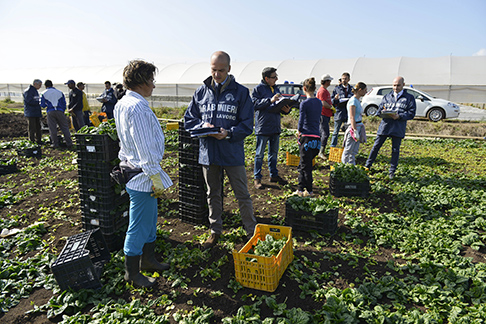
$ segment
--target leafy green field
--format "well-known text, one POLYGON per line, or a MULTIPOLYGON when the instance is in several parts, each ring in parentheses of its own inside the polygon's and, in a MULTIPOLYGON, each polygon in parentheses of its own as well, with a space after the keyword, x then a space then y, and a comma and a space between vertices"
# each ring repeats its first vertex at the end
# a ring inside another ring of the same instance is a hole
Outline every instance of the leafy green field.
MULTIPOLYGON (((52 297, 40 304, 32 300, 29 312, 19 323, 34 323, 42 317, 52 322, 73 323, 385 323, 486 323, 486 153, 486 143, 467 140, 403 140, 399 169, 393 181, 389 180, 387 171, 390 155, 390 142, 385 143, 373 168, 370 198, 333 198, 340 211, 340 229, 334 236, 323 236, 316 233, 294 235, 295 258, 282 277, 279 288, 272 294, 241 287, 235 280, 231 252, 245 243, 237 209, 230 214, 236 219, 225 219, 226 232, 222 238, 220 256, 200 251, 197 245, 209 236, 204 228, 190 226, 175 239, 177 186, 172 187, 160 205, 160 213, 166 217, 159 222, 157 249, 171 264, 171 269, 157 275, 164 284, 160 290, 137 289, 123 281, 123 256, 121 252, 113 254, 103 273, 103 289, 61 292, 48 267, 56 257, 63 245, 58 233, 63 223, 80 229, 79 202, 73 152, 65 151, 54 158, 47 156, 36 162, 19 157, 20 174, 0 176, 0 227, 9 229, 31 225, 28 229, 14 236, 0 239, 0 310, 5 318, 21 301, 40 289, 52 291, 52 297), (28 208, 21 202, 34 200, 46 191, 58 193, 63 201, 37 202, 28 208), (74 176, 69 179, 59 179, 59 175, 71 172, 74 176), (33 224, 31 214, 35 211, 38 224, 33 224), (21 189, 17 189, 19 178, 22 182, 21 189)), ((284 224, 283 204, 298 183, 296 168, 288 168, 285 175, 291 183, 280 190, 253 195, 255 209, 274 208, 265 220, 269 223, 284 224)), ((163 164, 173 179, 177 179, 177 132, 166 132, 166 158, 163 164)), ((319 164, 314 172, 316 191, 327 199, 328 165, 319 164)), ((247 166, 250 184, 255 141, 253 135, 247 139, 247 166)), ((281 163, 286 149, 295 146, 293 136, 282 137, 281 163)), ((361 148, 356 160, 362 165, 372 145, 372 140, 361 148)), ((0 151, 4 157, 14 157, 14 152, 5 149, 0 151)))

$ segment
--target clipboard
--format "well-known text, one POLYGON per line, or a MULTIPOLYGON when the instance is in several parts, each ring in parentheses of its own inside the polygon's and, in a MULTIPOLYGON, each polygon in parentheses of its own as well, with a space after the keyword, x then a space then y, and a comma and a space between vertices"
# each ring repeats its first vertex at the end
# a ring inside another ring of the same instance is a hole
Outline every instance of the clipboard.
POLYGON ((300 104, 298 100, 300 96, 300 94, 296 94, 290 98, 282 98, 277 101, 275 106, 271 109, 268 111, 273 113, 277 113, 281 112, 282 108, 286 106, 290 106, 292 108, 299 108, 300 104))
POLYGON ((213 134, 217 134, 220 133, 220 127, 205 127, 196 129, 190 131, 191 135, 191 137, 200 137, 209 135, 213 134))
POLYGON ((383 111, 380 113, 380 117, 385 118, 393 118, 391 117, 398 113, 398 111, 394 110, 392 111, 383 111))

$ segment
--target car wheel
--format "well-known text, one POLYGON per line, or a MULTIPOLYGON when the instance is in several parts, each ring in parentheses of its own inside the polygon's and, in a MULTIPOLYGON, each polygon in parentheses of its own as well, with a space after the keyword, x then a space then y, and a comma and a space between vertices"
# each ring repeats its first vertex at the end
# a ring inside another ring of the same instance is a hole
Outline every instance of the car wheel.
POLYGON ((374 105, 369 105, 365 108, 365 112, 366 116, 375 116, 378 110, 378 107, 374 105))
POLYGON ((439 108, 433 108, 429 110, 427 114, 428 119, 433 122, 437 122, 441 120, 445 117, 445 113, 443 109, 439 108))

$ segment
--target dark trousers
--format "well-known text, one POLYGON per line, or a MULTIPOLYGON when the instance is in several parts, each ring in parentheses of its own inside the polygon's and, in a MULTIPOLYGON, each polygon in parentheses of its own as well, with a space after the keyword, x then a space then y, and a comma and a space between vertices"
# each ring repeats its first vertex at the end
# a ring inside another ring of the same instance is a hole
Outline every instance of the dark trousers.
POLYGON ((299 144, 300 160, 298 168, 299 172, 298 182, 299 180, 298 189, 303 192, 305 188, 309 192, 313 192, 312 186, 313 180, 312 173, 313 169, 313 165, 312 160, 316 157, 319 152, 320 146, 320 139, 316 137, 312 137, 302 136, 299 140, 299 144))
POLYGON ((393 136, 385 135, 377 135, 375 141, 365 165, 367 168, 371 168, 372 165, 376 159, 378 153, 387 138, 391 136, 392 142, 392 152, 389 173, 395 173, 398 165, 399 155, 402 138, 393 136))
POLYGON ((324 150, 327 144, 330 133, 329 122, 330 124, 330 117, 329 117, 322 115, 320 117, 320 122, 319 126, 321 143, 321 150, 324 150))
POLYGON ((75 129, 77 131, 85 125, 84 118, 82 110, 73 110, 71 114, 73 122, 73 126, 75 129))
POLYGON ((90 111, 83 111, 83 116, 85 125, 91 126, 91 122, 89 118, 90 116, 90 111))
POLYGON ((114 112, 113 114, 114 107, 111 107, 103 106, 101 110, 102 112, 106 113, 107 117, 107 119, 113 119, 114 117, 114 112))
POLYGON ((41 128, 40 117, 27 117, 28 124, 28 128, 29 140, 38 144, 41 144, 42 131, 41 128))

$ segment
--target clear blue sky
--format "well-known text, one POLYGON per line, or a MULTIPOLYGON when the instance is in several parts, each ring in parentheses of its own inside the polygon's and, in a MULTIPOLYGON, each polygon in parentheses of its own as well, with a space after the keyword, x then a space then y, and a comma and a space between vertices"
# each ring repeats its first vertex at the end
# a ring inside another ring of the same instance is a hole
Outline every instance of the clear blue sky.
POLYGON ((142 58, 160 65, 207 61, 214 50, 226 50, 231 56, 233 61, 246 62, 257 60, 268 60, 372 57, 377 58, 405 56, 410 57, 425 57, 486 55, 486 0, 380 0, 358 1, 352 0, 288 1, 250 0, 242 1, 220 0, 164 0, 116 1, 0 0, 0 40, 2 44, 0 68, 32 67, 122 65, 134 58, 142 58))

